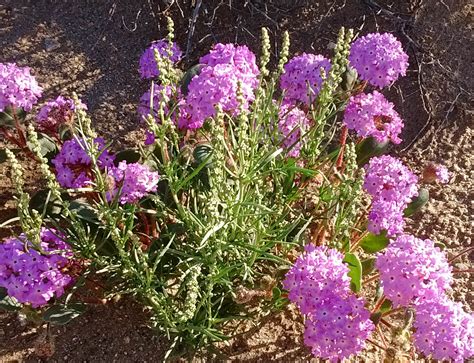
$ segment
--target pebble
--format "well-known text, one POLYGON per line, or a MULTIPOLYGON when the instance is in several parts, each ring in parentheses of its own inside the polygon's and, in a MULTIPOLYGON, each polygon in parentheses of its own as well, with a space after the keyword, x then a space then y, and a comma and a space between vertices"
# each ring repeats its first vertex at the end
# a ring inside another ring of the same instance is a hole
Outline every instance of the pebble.
POLYGON ((47 52, 50 52, 60 48, 61 44, 55 39, 50 38, 46 38, 44 41, 44 47, 47 52))

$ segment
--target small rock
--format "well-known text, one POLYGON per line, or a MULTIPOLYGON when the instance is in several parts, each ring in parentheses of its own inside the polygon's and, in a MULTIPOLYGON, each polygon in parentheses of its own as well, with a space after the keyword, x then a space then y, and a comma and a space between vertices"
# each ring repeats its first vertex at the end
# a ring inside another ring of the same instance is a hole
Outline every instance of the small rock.
POLYGON ((129 338, 128 336, 124 338, 124 342, 125 344, 129 344, 130 342, 130 336, 129 338))
POLYGON ((46 38, 44 41, 44 47, 47 52, 53 51, 57 49, 61 46, 59 42, 55 39, 50 38, 46 38))

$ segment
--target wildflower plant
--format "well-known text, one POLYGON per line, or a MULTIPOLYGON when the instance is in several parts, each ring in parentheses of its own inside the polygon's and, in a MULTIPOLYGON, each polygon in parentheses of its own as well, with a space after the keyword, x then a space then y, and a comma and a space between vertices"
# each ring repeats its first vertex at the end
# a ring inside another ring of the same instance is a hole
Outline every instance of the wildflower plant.
MULTIPOLYGON (((12 168, 22 234, 0 243, 0 285, 11 306, 28 311, 49 322, 63 323, 78 315, 84 302, 78 290, 88 287, 87 281, 102 279, 104 296, 130 295, 150 310, 150 325, 170 337, 170 353, 198 348, 230 338, 238 321, 261 318, 294 302, 305 319, 304 342, 315 356, 335 361, 359 354, 368 343, 383 346, 386 342, 379 324, 401 309, 415 310, 415 344, 422 353, 441 359, 472 356, 472 336, 462 344, 453 341, 472 327, 472 317, 446 297, 453 274, 444 253, 433 242, 405 234, 403 219, 426 203, 426 189, 418 187, 419 179, 398 158, 381 155, 389 140, 398 144, 403 121, 381 92, 363 93, 369 82, 381 88, 405 73, 408 58, 392 35, 373 35, 354 41, 352 31, 341 30, 331 59, 323 55, 301 54, 289 60, 289 35, 285 32, 276 68, 269 70, 270 42, 267 30, 263 28, 261 61, 244 45, 218 44, 193 67, 183 72, 176 68, 182 53, 173 38, 173 22, 168 22, 169 37, 151 44, 140 60, 140 75, 150 81, 150 89, 141 97, 137 112, 146 126, 146 140, 134 149, 115 150, 112 142, 96 135, 84 106, 76 96, 46 102, 33 122, 16 111, 29 111, 40 95, 40 88, 27 71, 1 64, 6 85, 16 84, 18 77, 28 76, 30 85, 23 81, 20 100, 12 96, 12 89, 0 85, 2 108, 0 129, 14 151, 4 150, 12 168), (23 189, 23 172, 15 154, 22 153, 37 161, 48 188, 30 196, 23 189), (431 303, 439 314, 449 310, 445 331, 428 315, 431 303), (352 138, 347 129, 356 130, 359 139, 352 138), (362 75, 348 82, 355 69, 362 75), (386 38, 392 48, 383 48, 386 38)), ((447 171, 438 166, 434 173, 444 180, 447 171)))

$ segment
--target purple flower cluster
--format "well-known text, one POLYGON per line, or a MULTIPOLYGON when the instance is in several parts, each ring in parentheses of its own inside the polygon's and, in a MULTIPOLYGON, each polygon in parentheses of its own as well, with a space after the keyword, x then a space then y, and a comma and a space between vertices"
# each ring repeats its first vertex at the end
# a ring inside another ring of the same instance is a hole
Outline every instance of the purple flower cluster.
POLYGON ((304 252, 297 260, 285 277, 283 285, 289 292, 288 298, 298 306, 302 313, 307 316, 305 335, 305 344, 309 346, 315 356, 336 361, 357 353, 363 349, 365 341, 375 328, 369 317, 370 313, 364 308, 364 300, 353 295, 350 290, 349 268, 343 263, 343 256, 339 251, 325 247, 316 247, 312 245, 307 245, 304 252))
POLYGON ((429 239, 423 240, 410 235, 401 235, 394 239, 385 251, 377 256, 376 265, 380 273, 381 284, 384 289, 384 294, 397 306, 407 306, 414 302, 424 300, 432 300, 443 294, 450 285, 452 281, 451 267, 449 265, 445 254, 429 239))
POLYGON ((399 144, 402 140, 398 137, 403 127, 403 122, 398 114, 394 109, 394 105, 385 98, 381 93, 374 91, 373 93, 365 94, 364 93, 351 97, 344 114, 344 123, 350 130, 355 130, 360 137, 367 137, 372 136, 379 142, 384 142, 390 139, 394 144, 399 144))
POLYGON ((35 308, 42 306, 55 296, 59 298, 64 292, 64 288, 72 282, 72 278, 63 271, 69 265, 69 259, 72 255, 70 246, 63 241, 63 237, 56 231, 43 228, 40 234, 42 250, 49 254, 44 255, 36 251, 23 233, 17 238, 10 238, 3 241, 0 245, 0 286, 6 288, 9 296, 13 297, 23 304, 30 304, 35 308))
POLYGON ((304 53, 293 58, 285 65, 283 74, 280 79, 280 86, 284 93, 285 100, 289 102, 301 102, 308 105, 315 100, 320 90, 322 83, 320 68, 324 68, 327 74, 331 67, 330 61, 321 55, 317 55, 304 53))
MULTIPOLYGON (((166 40, 162 39, 157 41, 152 42, 142 55, 139 62, 139 70, 140 74, 143 79, 155 78, 159 75, 159 71, 156 63, 155 56, 155 48, 159 53, 163 57, 168 57, 168 48, 169 44, 166 40)), ((172 54, 170 59, 174 63, 178 62, 181 58, 182 52, 177 44, 173 43, 171 50, 172 54)))
POLYGON ((463 310, 462 304, 450 300, 445 296, 433 301, 425 302, 416 306, 416 311, 415 320, 413 325, 416 331, 413 336, 415 346, 427 356, 432 355, 432 358, 440 361, 451 360, 455 362, 463 362, 474 356, 474 315, 467 313, 463 310))
POLYGON ((418 189, 417 185, 418 179, 400 160, 387 155, 372 158, 365 167, 366 174, 363 186, 366 191, 372 196, 372 207, 369 213, 369 219, 368 230, 373 233, 378 234, 385 230, 389 236, 394 236, 403 232, 404 226, 403 211, 414 196, 418 195, 418 189))
POLYGON ((0 112, 2 112, 8 107, 13 107, 27 111, 31 110, 33 106, 38 100, 42 93, 42 89, 38 84, 35 79, 30 73, 30 67, 19 67, 13 63, 0 63, 0 112))
POLYGON ((64 124, 71 123, 74 112, 78 109, 87 110, 87 106, 81 102, 77 107, 73 100, 59 95, 55 100, 48 100, 41 108, 37 116, 37 126, 40 131, 54 134, 58 132, 60 125, 64 124))
POLYGON ((117 167, 113 167, 109 169, 108 174, 113 180, 113 187, 111 191, 107 193, 108 200, 111 200, 119 194, 119 200, 121 204, 131 203, 135 203, 148 194, 156 191, 159 179, 159 175, 157 172, 151 171, 148 166, 137 163, 131 163, 129 164, 125 161, 121 161, 117 167))
POLYGON ((401 44, 392 34, 386 33, 371 33, 356 40, 351 46, 349 58, 350 63, 357 71, 361 79, 368 81, 372 85, 382 88, 394 82, 400 75, 404 76, 408 67, 408 56, 404 51, 401 44))
MULTIPOLYGON (((79 188, 84 187, 93 180, 93 175, 91 165, 91 159, 84 149, 84 145, 79 142, 75 139, 71 139, 64 143, 60 152, 52 161, 52 162, 56 169, 57 180, 62 187, 69 188, 79 188)), ((111 167, 113 164, 114 156, 105 150, 105 141, 101 138, 96 138, 95 141, 98 147, 98 151, 103 150, 98 159, 98 166, 102 168, 111 167)))
POLYGON ((244 100, 244 108, 248 108, 248 104, 255 99, 254 91, 256 83, 249 80, 258 78, 248 74, 244 76, 233 64, 217 64, 203 68, 200 74, 194 77, 189 84, 188 91, 184 105, 180 110, 180 118, 178 122, 178 127, 186 129, 196 129, 201 127, 208 118, 215 116, 216 111, 215 107, 219 103, 223 110, 235 116, 238 112, 239 104, 237 97, 238 86, 239 80, 241 83, 241 90, 244 100))
POLYGON ((229 64, 235 67, 235 69, 239 74, 239 78, 242 83, 248 83, 253 90, 258 86, 258 77, 260 73, 256 63, 256 58, 253 52, 250 51, 247 46, 236 46, 233 44, 227 44, 217 43, 208 54, 200 58, 200 64, 204 64, 210 66, 214 66, 218 64, 229 64))
POLYGON ((324 293, 329 292, 342 295, 346 294, 350 288, 350 279, 348 275, 349 269, 343 262, 344 257, 339 251, 325 247, 316 247, 313 245, 306 245, 304 254, 300 255, 288 273, 287 273, 283 282, 283 287, 289 291, 289 299, 298 306, 303 314, 308 314, 314 311, 314 304, 319 304, 319 299, 324 293))
POLYGON ((302 145, 304 141, 300 140, 302 136, 310 127, 311 123, 304 112, 298 108, 290 105, 282 105, 279 112, 279 119, 278 128, 281 135, 282 143, 283 147, 289 149, 288 156, 295 158, 299 156, 302 145))
POLYGON ((304 343, 310 347, 313 355, 325 359, 335 362, 339 361, 363 350, 365 345, 365 341, 370 337, 374 329, 374 325, 370 319, 370 312, 364 308, 364 300, 353 295, 348 295, 344 297, 336 294, 327 293, 321 300, 316 309, 305 322, 304 343))

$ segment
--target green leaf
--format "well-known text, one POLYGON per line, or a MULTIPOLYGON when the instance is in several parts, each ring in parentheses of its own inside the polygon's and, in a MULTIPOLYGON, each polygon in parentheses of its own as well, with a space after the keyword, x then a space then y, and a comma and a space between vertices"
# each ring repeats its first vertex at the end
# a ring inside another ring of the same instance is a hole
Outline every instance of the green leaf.
POLYGON ((16 311, 21 310, 22 306, 15 298, 8 296, 7 289, 0 287, 0 310, 11 311, 16 311))
POLYGON ((348 264, 349 270, 350 270, 348 274, 351 279, 351 289, 355 292, 359 292, 361 288, 362 272, 362 265, 358 257, 354 254, 350 253, 346 253, 344 258, 344 262, 348 264))
POLYGON ((282 294, 281 290, 277 287, 274 287, 272 291, 273 295, 273 300, 276 300, 280 298, 282 294))
POLYGON ((362 275, 365 276, 371 273, 375 268, 375 263, 376 259, 375 257, 371 257, 371 258, 366 259, 361 262, 362 266, 362 275))
POLYGON ((429 192, 426 188, 423 188, 419 189, 418 195, 407 207, 404 211, 404 216, 407 217, 412 215, 421 210, 424 205, 428 202, 429 198, 429 192))
POLYGON ((70 202, 69 209, 77 214, 78 218, 79 218, 87 222, 95 224, 99 224, 99 220, 95 210, 90 205, 83 201, 78 199, 79 200, 74 200, 70 202))
POLYGON ((61 124, 58 131, 60 139, 63 141, 69 140, 72 139, 73 135, 71 131, 71 129, 70 125, 62 124, 61 124))
POLYGON ((181 90, 182 94, 186 96, 188 92, 188 90, 189 84, 194 77, 195 76, 199 75, 201 71, 205 66, 204 64, 199 64, 192 66, 184 75, 181 80, 181 90))
MULTIPOLYGON (((57 146, 53 139, 51 138, 47 135, 42 133, 38 133, 38 141, 40 145, 41 153, 41 155, 49 160, 50 160, 57 154, 58 150, 57 146)), ((32 149, 32 145, 28 140, 27 144, 31 151, 32 149)))
POLYGON ((139 161, 141 157, 141 155, 139 151, 134 149, 125 149, 125 150, 118 152, 115 156, 114 164, 118 166, 118 163, 122 161, 126 161, 128 163, 135 163, 139 161))
POLYGON ((380 307, 379 312, 384 313, 390 311, 392 307, 392 301, 385 299, 381 306, 380 307))
POLYGON ((357 162, 358 165, 361 166, 365 165, 372 157, 379 156, 383 154, 387 151, 389 145, 389 141, 378 143, 374 138, 370 137, 365 139, 360 143, 356 146, 357 162))
POLYGON ((45 311, 43 315, 43 319, 47 322, 53 323, 59 325, 64 325, 68 323, 83 313, 86 309, 86 305, 78 303, 63 305, 54 305, 45 311))
POLYGON ((377 325, 380 321, 384 313, 385 313, 391 310, 392 306, 392 302, 389 300, 387 299, 386 298, 380 307, 379 310, 375 312, 370 315, 370 318, 374 324, 375 325, 377 325))
POLYGON ((382 234, 377 235, 370 233, 367 234, 362 240, 360 244, 361 248, 367 253, 375 253, 380 251, 384 249, 389 244, 389 240, 386 236, 386 232, 380 233, 382 234))
POLYGON ((211 146, 206 144, 200 144, 195 147, 193 151, 193 155, 195 160, 198 165, 201 165, 204 161, 206 167, 210 166, 212 162, 212 156, 213 150, 211 146))

